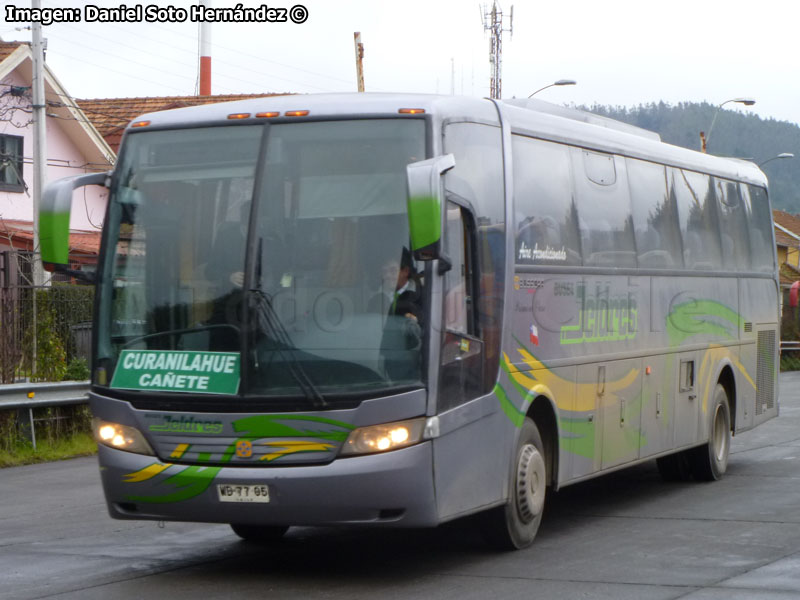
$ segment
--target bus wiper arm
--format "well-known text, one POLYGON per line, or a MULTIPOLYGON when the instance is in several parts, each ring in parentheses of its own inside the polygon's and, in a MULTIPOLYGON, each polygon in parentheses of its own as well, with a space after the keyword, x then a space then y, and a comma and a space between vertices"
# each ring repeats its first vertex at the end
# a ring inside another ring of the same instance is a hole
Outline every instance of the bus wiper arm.
POLYGON ((258 288, 249 290, 255 296, 257 304, 257 316, 259 324, 263 325, 266 334, 270 335, 276 343, 276 349, 303 393, 315 408, 327 408, 328 403, 311 380, 294 354, 295 349, 291 339, 283 324, 274 309, 271 300, 268 295, 258 288))

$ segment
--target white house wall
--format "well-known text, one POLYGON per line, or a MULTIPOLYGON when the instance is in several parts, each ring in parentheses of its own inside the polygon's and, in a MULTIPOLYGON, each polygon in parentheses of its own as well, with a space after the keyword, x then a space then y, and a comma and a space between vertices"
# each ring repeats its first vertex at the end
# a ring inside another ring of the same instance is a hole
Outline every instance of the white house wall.
MULTIPOLYGON (((23 127, 16 127, 31 119, 31 114, 16 110, 12 121, 0 118, 0 134, 23 136, 23 177, 29 191, 15 192, 0 191, 0 217, 6 219, 33 221, 33 126, 29 123, 23 127)), ((85 166, 89 161, 66 134, 59 118, 47 117, 47 166, 46 178, 48 182, 63 177, 90 172, 85 166)), ((77 191, 74 196, 70 222, 70 228, 74 230, 97 231, 102 225, 102 220, 105 212, 106 190, 93 186, 77 191)), ((2 79, 2 83, 6 84, 29 87, 30 83, 14 71, 2 79)))

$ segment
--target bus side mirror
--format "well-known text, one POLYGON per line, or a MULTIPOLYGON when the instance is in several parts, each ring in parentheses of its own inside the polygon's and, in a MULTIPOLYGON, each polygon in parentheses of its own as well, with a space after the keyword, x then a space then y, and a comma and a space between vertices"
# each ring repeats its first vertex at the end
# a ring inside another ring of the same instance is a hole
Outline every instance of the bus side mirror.
POLYGON ((410 164, 406 167, 408 188, 408 212, 412 251, 415 259, 421 261, 435 260, 441 257, 441 242, 443 213, 442 209, 444 196, 441 175, 456 165, 452 153, 423 161, 410 164))
POLYGON ((75 189, 89 185, 97 185, 106 186, 111 172, 87 174, 63 178, 48 184, 45 188, 39 209, 39 234, 41 259, 45 269, 51 271, 58 265, 68 265, 70 212, 72 200, 72 194, 75 189))

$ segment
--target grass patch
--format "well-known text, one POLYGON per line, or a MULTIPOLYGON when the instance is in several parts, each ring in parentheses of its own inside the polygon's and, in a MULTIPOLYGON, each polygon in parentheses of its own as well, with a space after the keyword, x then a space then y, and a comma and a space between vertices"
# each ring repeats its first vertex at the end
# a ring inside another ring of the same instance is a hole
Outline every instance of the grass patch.
POLYGON ((780 371, 793 371, 800 370, 800 356, 796 353, 787 354, 789 353, 780 356, 780 371))
POLYGON ((31 442, 31 416, 27 410, 12 410, 0 411, 0 468, 60 460, 96 454, 96 444, 91 434, 91 414, 86 404, 37 408, 32 412, 35 430, 36 450, 31 442))
POLYGON ((0 449, 0 468, 61 460, 82 456, 94 455, 97 451, 96 443, 90 433, 76 433, 69 436, 53 440, 45 439, 37 441, 37 447, 35 451, 30 443, 19 443, 9 449, 0 449))

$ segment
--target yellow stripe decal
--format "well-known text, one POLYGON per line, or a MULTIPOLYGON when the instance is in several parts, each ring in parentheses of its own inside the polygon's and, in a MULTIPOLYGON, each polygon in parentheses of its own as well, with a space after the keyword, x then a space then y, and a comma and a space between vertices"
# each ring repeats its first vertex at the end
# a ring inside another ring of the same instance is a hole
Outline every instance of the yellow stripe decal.
POLYGON ((125 475, 125 482, 130 483, 136 483, 149 480, 155 477, 173 465, 167 464, 154 463, 136 472, 130 473, 125 475))
POLYGON ((186 452, 190 446, 189 444, 179 444, 173 451, 170 456, 170 458, 175 459, 180 459, 186 452))
POLYGON ((273 448, 281 448, 281 450, 267 454, 261 457, 260 460, 272 461, 286 455, 301 452, 326 452, 331 449, 334 445, 313 441, 284 441, 280 442, 268 442, 263 444, 273 448))

